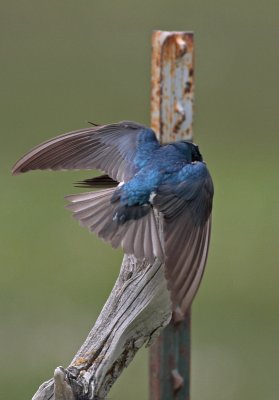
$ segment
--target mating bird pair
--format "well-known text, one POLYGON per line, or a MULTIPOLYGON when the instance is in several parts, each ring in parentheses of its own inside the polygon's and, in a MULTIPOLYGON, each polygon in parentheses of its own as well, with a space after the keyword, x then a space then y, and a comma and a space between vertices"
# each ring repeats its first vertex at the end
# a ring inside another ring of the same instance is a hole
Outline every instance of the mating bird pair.
POLYGON ((200 153, 198 146, 188 141, 182 141, 160 145, 152 129, 131 121, 124 121, 119 123, 93 127, 64 134, 48 141, 36 147, 20 159, 13 168, 13 174, 39 169, 61 170, 66 169, 99 169, 107 174, 80 182, 81 186, 96 188, 100 190, 67 196, 70 203, 67 207, 72 210, 76 219, 114 247, 122 247, 125 253, 134 254, 136 258, 148 260, 151 264, 156 257, 165 263, 165 269, 174 307, 179 306, 182 312, 186 312, 197 290, 203 274, 207 256, 210 237, 213 190, 212 179, 200 153), (160 212, 163 217, 164 244, 160 240, 154 210, 160 212))

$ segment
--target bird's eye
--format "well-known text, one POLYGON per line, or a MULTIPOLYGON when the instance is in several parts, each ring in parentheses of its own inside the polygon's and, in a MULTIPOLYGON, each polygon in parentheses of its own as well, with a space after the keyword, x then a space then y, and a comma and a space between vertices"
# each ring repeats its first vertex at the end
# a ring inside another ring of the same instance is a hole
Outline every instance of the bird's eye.
POLYGON ((203 159, 201 153, 200 153, 198 145, 194 144, 193 143, 192 152, 192 161, 203 161, 203 159))

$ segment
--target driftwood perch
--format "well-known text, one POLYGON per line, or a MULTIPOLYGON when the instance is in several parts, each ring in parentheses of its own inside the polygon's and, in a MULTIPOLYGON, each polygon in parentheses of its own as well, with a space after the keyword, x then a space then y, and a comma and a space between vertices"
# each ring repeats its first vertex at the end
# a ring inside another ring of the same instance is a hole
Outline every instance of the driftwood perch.
POLYGON ((171 317, 171 303, 164 276, 163 264, 156 262, 152 265, 137 261, 133 256, 125 255, 121 268, 120 274, 110 296, 89 335, 67 369, 59 367, 55 370, 54 378, 42 384, 32 400, 50 400, 103 399, 109 391, 112 385, 126 366, 130 363, 138 349, 144 345, 150 345, 160 332, 168 323, 171 317))

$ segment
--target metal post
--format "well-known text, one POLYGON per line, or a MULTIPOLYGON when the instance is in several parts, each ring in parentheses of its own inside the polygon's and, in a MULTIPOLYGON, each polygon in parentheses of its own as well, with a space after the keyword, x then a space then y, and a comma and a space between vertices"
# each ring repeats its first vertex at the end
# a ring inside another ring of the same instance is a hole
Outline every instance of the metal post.
MULTIPOLYGON (((152 39, 152 82, 151 105, 151 125, 162 143, 178 140, 192 138, 194 79, 193 57, 194 47, 193 32, 170 32, 154 31, 152 39)), ((165 328, 161 335, 151 347, 150 356, 150 400, 188 400, 190 396, 190 309, 185 317, 178 313, 174 313, 171 323, 165 328)))

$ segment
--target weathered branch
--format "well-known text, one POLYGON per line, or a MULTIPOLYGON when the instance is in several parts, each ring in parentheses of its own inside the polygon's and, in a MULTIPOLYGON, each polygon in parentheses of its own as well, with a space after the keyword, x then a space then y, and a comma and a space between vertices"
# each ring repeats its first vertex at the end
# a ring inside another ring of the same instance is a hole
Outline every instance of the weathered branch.
POLYGON ((171 309, 169 293, 167 289, 163 266, 158 260, 153 265, 137 261, 132 255, 125 255, 122 264, 120 274, 108 300, 95 324, 84 343, 69 366, 65 371, 62 367, 57 368, 53 379, 41 385, 32 400, 48 400, 103 399, 124 368, 130 363, 138 349, 145 344, 149 345, 158 335, 161 329, 168 324, 171 317, 171 309))

